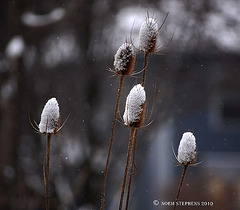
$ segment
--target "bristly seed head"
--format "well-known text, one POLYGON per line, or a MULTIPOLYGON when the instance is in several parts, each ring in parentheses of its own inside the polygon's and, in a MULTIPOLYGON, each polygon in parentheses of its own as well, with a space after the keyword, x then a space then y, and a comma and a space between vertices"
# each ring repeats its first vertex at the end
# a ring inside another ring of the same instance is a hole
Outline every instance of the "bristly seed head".
POLYGON ((152 18, 150 18, 148 17, 142 24, 140 29, 139 36, 139 47, 140 51, 151 53, 155 52, 157 39, 159 28, 158 30, 158 25, 156 21, 152 18))
POLYGON ((41 120, 39 125, 39 129, 40 133, 44 133, 51 134, 56 133, 59 127, 60 121, 60 117, 59 106, 57 101, 56 98, 52 98, 48 100, 48 101, 45 105, 41 115, 41 120))
POLYGON ((145 103, 146 99, 146 94, 144 88, 141 84, 137 84, 139 85, 135 85, 131 90, 126 100, 125 111, 123 117, 124 123, 130 127, 141 127, 142 124, 144 120, 145 103))
POLYGON ((131 75, 134 69, 136 55, 132 44, 126 42, 118 49, 116 54, 115 55, 114 65, 116 74, 125 75, 131 75))
POLYGON ((180 164, 184 164, 185 165, 190 164, 194 164, 196 161, 196 140, 194 134, 190 132, 185 132, 183 135, 178 148, 178 156, 177 158, 180 164))

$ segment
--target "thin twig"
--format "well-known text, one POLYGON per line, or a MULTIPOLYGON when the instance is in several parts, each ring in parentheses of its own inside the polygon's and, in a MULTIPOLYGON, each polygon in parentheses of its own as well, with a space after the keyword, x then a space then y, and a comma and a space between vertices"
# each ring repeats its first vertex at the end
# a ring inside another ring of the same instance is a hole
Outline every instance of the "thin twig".
POLYGON ((184 179, 188 165, 187 163, 185 166, 184 164, 184 167, 181 179, 179 186, 178 191, 175 202, 174 206, 174 210, 176 209, 177 205, 176 205, 179 199, 180 194, 182 187, 184 179))
POLYGON ((50 203, 49 202, 49 182, 50 166, 50 150, 51 138, 51 134, 47 134, 47 161, 46 176, 46 192, 47 196, 46 201, 46 210, 49 210, 50 203))
POLYGON ((124 75, 121 75, 120 78, 118 91, 116 104, 115 108, 114 117, 112 128, 111 139, 110 137, 109 146, 108 155, 105 170, 104 177, 104 181, 102 194, 101 198, 101 210, 104 210, 105 206, 106 198, 105 193, 106 195, 106 185, 107 181, 108 171, 110 160, 111 153, 112 149, 112 147, 114 136, 116 124, 117 116, 118 113, 120 100, 123 86, 124 79, 124 75))
POLYGON ((129 168, 131 157, 133 147, 134 135, 135 137, 136 128, 132 127, 134 128, 131 128, 130 135, 129 143, 128 147, 128 151, 126 163, 124 176, 123 179, 121 194, 119 208, 119 210, 122 210, 123 202, 124 195, 127 181, 127 179, 129 168))
POLYGON ((149 54, 149 52, 145 52, 144 55, 144 64, 143 73, 142 82, 141 83, 144 88, 145 86, 146 74, 148 62, 149 54))
POLYGON ((126 207, 125 210, 127 210, 128 209, 130 194, 132 181, 134 173, 135 163, 136 150, 137 144, 137 129, 135 133, 134 145, 133 149, 132 158, 131 168, 129 180, 128 187, 128 191, 126 203, 126 207))

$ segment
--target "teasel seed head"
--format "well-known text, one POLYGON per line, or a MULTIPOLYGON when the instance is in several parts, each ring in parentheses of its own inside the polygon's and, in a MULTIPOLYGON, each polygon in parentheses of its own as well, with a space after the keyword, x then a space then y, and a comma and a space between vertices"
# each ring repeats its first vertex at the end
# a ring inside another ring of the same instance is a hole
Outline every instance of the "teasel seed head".
POLYGON ((141 84, 138 84, 133 87, 127 97, 125 107, 125 111, 123 116, 124 124, 130 127, 141 127, 144 121, 145 108, 146 94, 144 88, 141 84))
POLYGON ((151 53, 155 53, 154 52, 156 48, 157 38, 159 30, 158 25, 155 19, 148 17, 147 18, 143 23, 142 23, 139 34, 139 47, 140 51, 151 53))
POLYGON ((132 71, 133 72, 135 64, 136 56, 134 48, 132 44, 125 42, 124 44, 120 46, 115 55, 114 65, 115 69, 115 73, 121 75, 131 75, 132 71))
POLYGON ((190 132, 185 132, 183 135, 178 148, 178 154, 177 158, 180 164, 186 165, 189 164, 194 164, 196 161, 196 154, 197 156, 196 149, 196 140, 194 134, 190 132))
POLYGON ((57 133, 60 123, 60 118, 59 105, 56 99, 57 98, 52 98, 48 100, 43 109, 41 116, 41 120, 39 125, 39 129, 40 133, 49 134, 53 134, 57 133))

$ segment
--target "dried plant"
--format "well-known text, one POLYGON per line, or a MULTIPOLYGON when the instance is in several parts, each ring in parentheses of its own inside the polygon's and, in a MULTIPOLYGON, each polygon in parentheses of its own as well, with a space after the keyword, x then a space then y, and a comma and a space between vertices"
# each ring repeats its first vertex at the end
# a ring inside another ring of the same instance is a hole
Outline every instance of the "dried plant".
POLYGON ((130 172, 129 180, 128 185, 128 189, 126 203, 126 207, 125 209, 127 210, 129 205, 130 195, 132 182, 134 173, 135 168, 136 170, 135 161, 136 154, 137 140, 137 131, 136 129, 135 136, 135 137, 133 145, 132 161, 130 172))
MULTIPOLYGON (((147 14, 147 16, 146 20, 142 23, 139 33, 139 50, 140 52, 144 52, 144 64, 143 71, 142 82, 141 84, 145 87, 146 74, 148 62, 149 55, 152 53, 157 53, 157 49, 158 49, 157 45, 157 41, 159 33, 167 18, 168 14, 167 12, 167 14, 165 17, 163 22, 159 28, 157 22, 154 18, 149 17, 149 14, 147 14)), ((159 50, 162 51, 162 49, 159 50)))
POLYGON ((178 154, 177 159, 179 163, 180 164, 184 166, 184 167, 178 190, 176 198, 174 205, 174 210, 176 209, 183 183, 186 173, 187 167, 190 165, 194 165, 196 161, 197 154, 196 149, 196 140, 194 135, 190 132, 185 132, 183 135, 178 148, 178 154))
MULTIPOLYGON (((152 53, 156 53, 157 48, 158 49, 157 45, 157 41, 160 29, 161 29, 165 22, 168 15, 168 13, 165 17, 163 22, 159 28, 156 19, 149 17, 149 15, 147 12, 147 17, 145 21, 142 24, 139 33, 139 51, 144 53, 143 73, 141 85, 145 88, 146 75, 149 56, 152 53)), ((132 160, 130 174, 128 186, 127 200, 126 203, 126 209, 128 209, 132 181, 134 173, 135 164, 135 160, 137 144, 137 134, 138 130, 136 130, 135 134, 134 145, 132 153, 132 160)))
POLYGON ((117 75, 120 77, 120 78, 117 97, 114 114, 111 136, 109 143, 108 155, 107 158, 104 176, 104 181, 102 194, 101 198, 101 210, 105 209, 105 200, 106 188, 108 172, 113 142, 116 124, 117 116, 118 113, 120 100, 123 86, 124 78, 126 76, 130 76, 134 70, 136 55, 132 44, 125 42, 117 51, 115 55, 114 66, 114 70, 110 71, 117 75))
POLYGON ((124 175, 122 185, 120 200, 119 206, 119 210, 121 210, 123 205, 123 202, 127 180, 132 152, 135 137, 137 129, 141 127, 143 125, 145 117, 144 114, 145 112, 146 94, 144 87, 140 84, 133 86, 126 100, 125 111, 123 117, 124 122, 129 128, 130 126, 130 136, 129 140, 127 156, 124 175))
POLYGON ((59 106, 57 101, 56 98, 52 98, 48 100, 48 101, 45 105, 41 115, 41 120, 39 124, 39 132, 43 134, 47 135, 47 158, 46 175, 45 172, 45 165, 44 168, 44 180, 46 188, 46 209, 49 210, 50 206, 49 199, 49 184, 50 164, 50 150, 51 140, 51 136, 57 134, 60 129, 61 129, 60 124, 60 117, 59 106))
MULTIPOLYGON (((147 68, 149 55, 152 53, 157 53, 158 48, 157 45, 157 41, 160 30, 164 24, 168 15, 166 15, 164 21, 159 28, 157 22, 154 18, 150 18, 148 14, 146 19, 141 26, 139 34, 139 47, 138 51, 144 53, 144 57, 143 72, 141 84, 135 85, 130 92, 126 100, 125 111, 123 116, 124 124, 130 128, 130 134, 125 171, 123 178, 121 194, 120 199, 119 210, 122 209, 125 191, 129 170, 130 168, 130 173, 128 185, 128 189, 126 205, 126 209, 128 209, 130 194, 131 186, 134 172, 136 151, 137 143, 137 133, 138 129, 142 127, 144 123, 145 119, 146 94, 144 89, 145 85, 147 68), (131 167, 130 166, 131 156, 132 160, 131 167)), ((103 191, 102 190, 101 210, 105 209, 105 197, 107 178, 110 158, 114 136, 115 129, 121 94, 123 86, 124 78, 127 75, 132 75, 134 67, 136 56, 134 49, 136 49, 132 42, 131 44, 126 42, 119 48, 115 56, 114 65, 114 70, 109 70, 120 77, 116 106, 115 107, 114 117, 111 136, 109 144, 108 154, 105 171, 103 191)))

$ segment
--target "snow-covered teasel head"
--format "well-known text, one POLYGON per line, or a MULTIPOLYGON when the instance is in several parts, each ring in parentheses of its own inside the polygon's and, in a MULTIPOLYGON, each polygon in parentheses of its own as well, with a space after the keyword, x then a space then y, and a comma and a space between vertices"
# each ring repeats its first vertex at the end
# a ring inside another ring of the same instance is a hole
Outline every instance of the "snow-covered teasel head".
POLYGON ((125 75, 131 75, 134 69, 135 61, 136 57, 134 48, 132 44, 125 42, 124 44, 120 46, 116 53, 114 57, 115 58, 114 63, 115 72, 116 74, 125 75))
POLYGON ((42 133, 53 134, 57 132, 59 127, 60 122, 60 118, 59 105, 55 97, 48 100, 48 101, 45 105, 42 112, 41 116, 41 120, 39 125, 39 129, 40 133, 42 133))
POLYGON ((140 127, 142 124, 144 120, 145 103, 146 99, 146 94, 144 88, 141 84, 138 84, 133 87, 127 97, 125 107, 125 111, 123 117, 123 118, 125 125, 127 125, 131 127, 140 127))
POLYGON ((147 18, 142 24, 139 33, 139 47, 140 51, 151 53, 152 53, 155 51, 156 47, 157 38, 159 30, 158 25, 155 19, 148 17, 147 18))
POLYGON ((180 164, 184 164, 185 165, 190 164, 194 164, 196 161, 196 139, 192 132, 185 132, 183 135, 178 148, 178 154, 177 158, 180 164))

